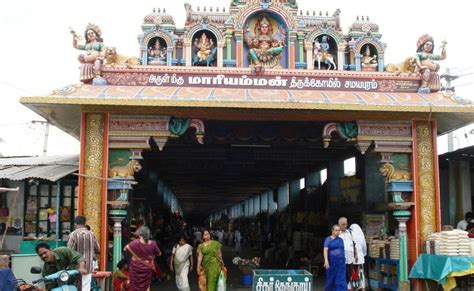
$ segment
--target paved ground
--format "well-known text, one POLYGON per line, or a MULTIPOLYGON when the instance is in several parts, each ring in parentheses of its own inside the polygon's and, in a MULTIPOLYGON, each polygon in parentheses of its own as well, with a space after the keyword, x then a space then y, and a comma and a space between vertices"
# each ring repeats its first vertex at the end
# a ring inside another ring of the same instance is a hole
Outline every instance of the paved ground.
MULTIPOLYGON (((251 286, 244 286, 241 282, 241 274, 237 267, 238 266, 233 265, 232 262, 233 257, 237 256, 230 247, 224 247, 223 252, 224 260, 228 269, 227 291, 244 291, 252 290, 251 286)), ((171 279, 167 281, 155 283, 152 287, 152 291, 160 291, 164 290, 168 291, 177 290, 174 279, 174 276, 171 276, 171 279)), ((196 272, 194 270, 189 276, 191 291, 198 291, 197 278, 196 272)), ((318 276, 320 277, 313 278, 314 284, 313 290, 323 290, 324 282, 324 277, 318 276)), ((246 256, 246 254, 242 254, 239 256, 246 256)))

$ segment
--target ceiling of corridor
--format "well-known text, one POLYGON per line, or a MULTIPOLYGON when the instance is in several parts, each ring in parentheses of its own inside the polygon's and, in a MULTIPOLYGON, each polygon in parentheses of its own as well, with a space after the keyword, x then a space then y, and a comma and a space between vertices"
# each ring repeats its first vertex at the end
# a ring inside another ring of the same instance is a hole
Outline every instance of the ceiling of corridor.
POLYGON ((235 204, 252 196, 277 187, 284 182, 304 177, 306 173, 325 168, 330 159, 342 159, 354 156, 356 148, 343 141, 334 140, 326 150, 322 145, 322 129, 326 123, 308 122, 246 122, 224 121, 207 121, 205 125, 206 129, 204 144, 199 144, 196 140, 193 130, 189 130, 186 134, 177 139, 170 139, 161 152, 152 144, 153 151, 144 153, 146 167, 163 179, 180 201, 184 214, 203 218, 212 212, 235 204))

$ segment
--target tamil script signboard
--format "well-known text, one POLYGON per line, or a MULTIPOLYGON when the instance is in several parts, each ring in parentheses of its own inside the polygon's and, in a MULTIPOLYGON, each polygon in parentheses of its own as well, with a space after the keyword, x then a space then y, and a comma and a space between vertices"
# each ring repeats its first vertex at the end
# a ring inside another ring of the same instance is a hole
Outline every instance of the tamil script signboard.
POLYGON ((420 80, 416 79, 386 78, 375 76, 371 78, 366 76, 362 78, 351 75, 337 74, 330 76, 320 76, 310 75, 306 76, 294 75, 261 75, 247 74, 205 73, 197 74, 181 72, 118 72, 108 71, 104 69, 103 76, 109 85, 129 85, 179 87, 198 87, 221 88, 264 89, 303 90, 334 91, 351 91, 374 92, 416 92, 420 85, 420 80))
POLYGON ((305 270, 280 270, 282 269, 274 270, 271 269, 267 270, 258 270, 254 270, 253 282, 253 286, 252 290, 257 291, 312 291, 313 282, 312 278, 312 274, 305 270))

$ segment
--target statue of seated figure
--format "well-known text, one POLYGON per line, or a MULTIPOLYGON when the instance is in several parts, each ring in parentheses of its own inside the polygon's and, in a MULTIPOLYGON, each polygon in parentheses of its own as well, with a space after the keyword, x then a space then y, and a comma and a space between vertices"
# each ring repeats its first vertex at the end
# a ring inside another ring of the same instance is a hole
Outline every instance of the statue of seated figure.
POLYGON ((200 37, 195 39, 194 44, 194 49, 196 52, 193 58, 193 65, 198 66, 211 66, 215 59, 216 51, 217 53, 217 48, 214 44, 213 40, 207 37, 207 36, 204 32, 200 37))
POLYGON ((166 65, 167 57, 167 51, 166 47, 161 47, 159 40, 156 40, 154 46, 149 48, 148 51, 148 64, 151 65, 166 65))
POLYGON ((377 55, 375 55, 371 56, 369 45, 367 45, 365 51, 364 55, 361 60, 361 64, 362 70, 367 71, 375 71, 377 67, 378 63, 377 62, 377 55))
POLYGON ((426 34, 419 38, 417 45, 417 51, 415 56, 417 65, 421 74, 422 80, 421 86, 418 91, 420 93, 429 93, 432 91, 438 91, 441 89, 439 76, 438 73, 440 65, 434 61, 446 60, 446 41, 443 41, 441 47, 441 54, 434 54, 434 40, 430 35, 426 34))
POLYGON ((246 34, 246 41, 249 48, 248 56, 250 61, 250 65, 256 67, 280 68, 280 60, 282 56, 283 46, 285 39, 285 31, 281 29, 274 36, 272 26, 268 17, 264 13, 255 24, 254 33, 253 35, 247 27, 246 34))

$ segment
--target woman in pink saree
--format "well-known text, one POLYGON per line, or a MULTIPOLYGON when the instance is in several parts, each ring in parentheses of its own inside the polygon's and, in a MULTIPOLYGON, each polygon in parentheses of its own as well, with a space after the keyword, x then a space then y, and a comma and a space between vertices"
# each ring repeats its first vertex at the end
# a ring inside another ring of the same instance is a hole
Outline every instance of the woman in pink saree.
POLYGON ((161 256, 161 252, 158 247, 155 241, 150 240, 150 231, 146 226, 142 226, 134 233, 138 238, 134 240, 125 246, 124 250, 129 252, 132 256, 130 262, 129 269, 130 291, 142 291, 149 290, 152 278, 155 271, 155 267, 154 260, 155 256, 161 256))

